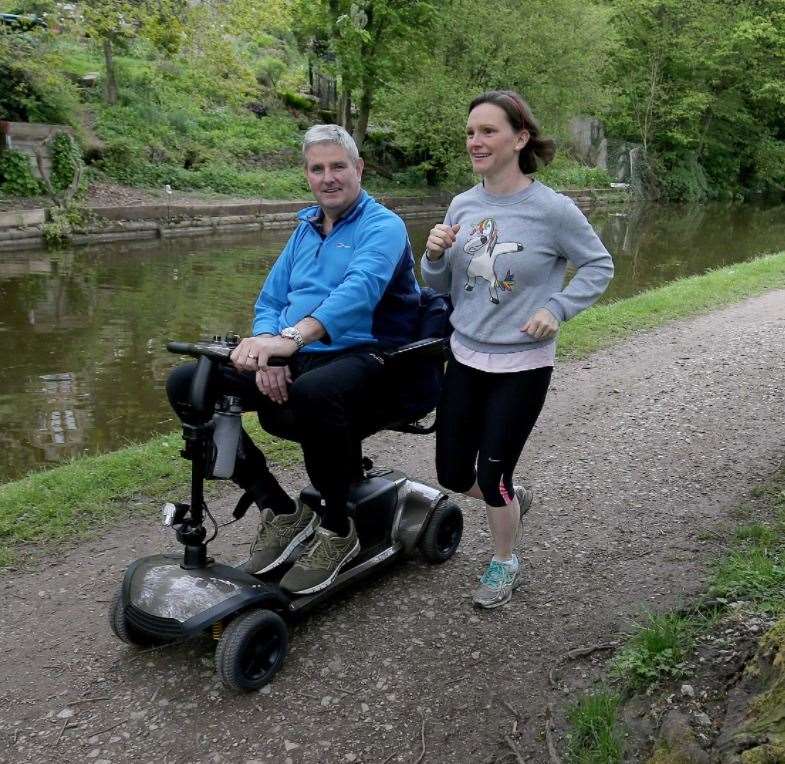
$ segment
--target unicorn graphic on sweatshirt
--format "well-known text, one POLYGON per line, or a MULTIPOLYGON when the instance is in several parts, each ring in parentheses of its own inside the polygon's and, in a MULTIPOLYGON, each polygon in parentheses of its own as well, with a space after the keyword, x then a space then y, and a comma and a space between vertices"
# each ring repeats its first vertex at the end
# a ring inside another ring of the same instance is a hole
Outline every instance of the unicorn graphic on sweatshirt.
POLYGON ((499 288, 505 291, 511 291, 514 284, 514 277, 508 269, 504 279, 499 280, 496 274, 495 267, 496 261, 499 255, 522 251, 523 245, 516 242, 498 243, 499 233, 497 225, 493 218, 487 218, 472 226, 469 232, 469 238, 464 247, 464 251, 472 257, 467 268, 467 281, 465 285, 465 291, 472 291, 475 287, 478 276, 488 281, 490 301, 495 304, 499 304, 499 288))

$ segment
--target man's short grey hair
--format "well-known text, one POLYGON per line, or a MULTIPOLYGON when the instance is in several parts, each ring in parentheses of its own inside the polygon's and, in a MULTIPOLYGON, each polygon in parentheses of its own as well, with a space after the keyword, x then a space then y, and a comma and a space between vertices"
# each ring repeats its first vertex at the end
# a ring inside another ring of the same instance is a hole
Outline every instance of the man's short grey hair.
POLYGON ((307 163, 307 152, 312 145, 323 143, 333 143, 342 147, 346 152, 352 162, 356 164, 359 160, 359 152, 356 144, 353 138, 343 127, 333 124, 319 124, 311 127, 305 134, 302 145, 303 159, 307 163))

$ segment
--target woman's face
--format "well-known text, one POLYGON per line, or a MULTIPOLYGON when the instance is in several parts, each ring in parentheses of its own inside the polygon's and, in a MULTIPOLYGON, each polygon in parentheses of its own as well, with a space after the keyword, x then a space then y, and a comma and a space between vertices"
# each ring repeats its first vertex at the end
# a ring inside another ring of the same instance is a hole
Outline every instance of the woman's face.
POLYGON ((501 107, 488 103, 484 103, 475 107, 469 114, 466 130, 466 145, 474 172, 482 176, 495 175, 518 166, 518 154, 527 142, 529 135, 527 131, 514 132, 505 112, 501 107))

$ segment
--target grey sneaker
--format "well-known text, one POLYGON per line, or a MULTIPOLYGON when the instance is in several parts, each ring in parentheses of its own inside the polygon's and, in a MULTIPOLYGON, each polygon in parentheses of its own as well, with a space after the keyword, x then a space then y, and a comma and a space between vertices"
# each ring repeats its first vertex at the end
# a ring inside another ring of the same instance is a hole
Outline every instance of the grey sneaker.
POLYGON ((519 502, 520 512, 519 522, 516 529, 512 547, 515 551, 519 546, 523 539, 524 528, 523 521, 524 517, 529 510, 533 500, 533 493, 532 489, 524 486, 514 486, 514 493, 519 502))
POLYGON ((264 573, 285 562, 291 555, 299 544, 309 538, 315 531, 319 523, 319 518, 311 509, 299 502, 295 513, 275 515, 270 508, 263 509, 256 536, 251 547, 249 560, 240 567, 247 572, 257 574, 264 573))
POLYGON ((332 583, 341 569, 360 552, 360 546, 354 524, 350 518, 350 531, 346 537, 341 537, 330 531, 321 527, 317 529, 307 551, 301 555, 280 582, 281 587, 294 594, 309 594, 322 590, 332 583))
POLYGON ((515 569, 496 560, 492 560, 481 579, 479 588, 473 593, 473 601, 476 606, 488 609, 503 605, 510 601, 513 591, 519 585, 521 568, 519 564, 515 569))

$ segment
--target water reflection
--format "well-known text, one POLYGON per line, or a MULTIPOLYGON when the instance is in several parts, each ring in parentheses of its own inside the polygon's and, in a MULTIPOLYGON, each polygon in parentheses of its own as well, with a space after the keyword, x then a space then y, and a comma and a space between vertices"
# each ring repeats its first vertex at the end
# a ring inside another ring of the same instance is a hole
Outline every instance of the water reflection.
MULTIPOLYGON (((218 239, 146 241, 59 252, 0 253, 0 482, 83 452, 103 452, 177 427, 164 398, 163 385, 170 368, 179 361, 163 349, 168 338, 186 339, 233 330, 242 333, 250 324, 252 306, 262 279, 287 238, 286 232, 218 239)), ((644 207, 623 213, 599 212, 590 218, 614 256, 617 274, 606 299, 620 298, 678 277, 785 248, 785 208, 742 205, 694 207, 644 207)), ((409 228, 416 252, 423 248, 429 224, 419 222, 409 228)))

